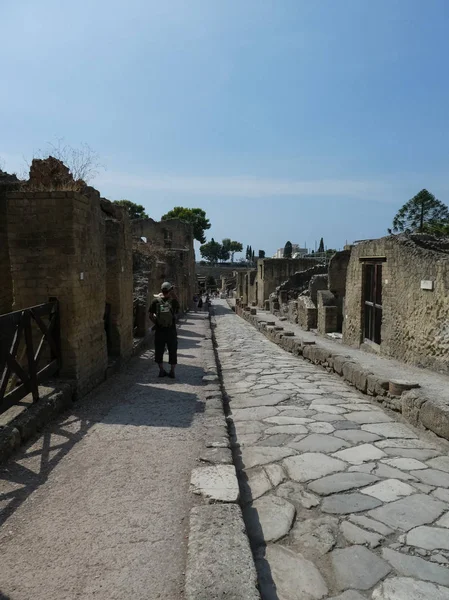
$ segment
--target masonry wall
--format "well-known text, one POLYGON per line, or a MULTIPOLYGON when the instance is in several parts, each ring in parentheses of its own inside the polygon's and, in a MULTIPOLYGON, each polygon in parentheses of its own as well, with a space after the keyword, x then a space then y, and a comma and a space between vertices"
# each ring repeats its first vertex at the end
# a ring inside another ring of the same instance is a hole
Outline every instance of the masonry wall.
POLYGON ((346 281, 349 262, 351 254, 350 250, 345 250, 337 252, 333 255, 329 263, 328 272, 328 287, 335 297, 335 305, 337 308, 337 318, 336 331, 342 332, 343 322, 343 307, 346 290, 346 281))
POLYGON ((423 248, 401 236, 391 236, 359 244, 352 249, 347 272, 343 335, 343 342, 358 347, 364 340, 363 297, 363 258, 385 257, 382 270, 383 291, 382 298, 383 313, 382 317, 380 353, 416 365, 444 372, 449 372, 449 258, 448 254, 423 248), (434 291, 427 291, 420 288, 423 280, 432 280, 435 286, 434 291))
POLYGON ((5 196, 0 193, 0 315, 11 311, 13 299, 12 283, 7 232, 7 200, 5 196))
POLYGON ((133 274, 132 251, 132 239, 130 222, 126 211, 117 207, 113 207, 113 216, 107 216, 105 221, 106 233, 106 302, 108 306, 109 319, 107 335, 108 354, 126 359, 131 355, 133 346, 133 274))
POLYGON ((175 219, 159 222, 149 219, 140 219, 132 221, 132 232, 134 236, 145 237, 149 246, 154 245, 157 251, 161 250, 161 259, 166 264, 166 268, 155 271, 152 278, 153 294, 157 294, 164 279, 169 281, 175 285, 177 295, 183 310, 187 310, 191 308, 197 285, 196 283, 195 262, 193 228, 191 224, 175 219), (163 278, 159 280, 161 273, 163 278))
POLYGON ((268 299, 271 293, 275 292, 276 288, 280 285, 295 273, 299 271, 304 271, 316 265, 317 261, 311 258, 302 258, 298 259, 258 259, 257 266, 258 273, 257 277, 258 283, 258 306, 263 308, 264 301, 268 299))
POLYGON ((54 296, 60 302, 60 314, 62 365, 61 375, 78 380, 78 392, 81 396, 104 379, 107 363, 106 337, 103 321, 106 297, 105 220, 97 197, 87 197, 75 192, 46 192, 20 193, 7 194, 8 204, 7 225, 12 277, 14 284, 14 310, 46 302, 54 296))

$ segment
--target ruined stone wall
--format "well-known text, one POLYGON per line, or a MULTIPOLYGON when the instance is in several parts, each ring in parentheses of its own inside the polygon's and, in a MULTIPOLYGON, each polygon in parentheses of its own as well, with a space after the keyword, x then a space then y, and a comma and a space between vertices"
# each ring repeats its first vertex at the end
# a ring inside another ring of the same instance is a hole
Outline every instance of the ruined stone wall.
POLYGON ((403 236, 391 236, 362 243, 352 248, 347 274, 343 336, 343 342, 357 347, 363 342, 364 332, 363 307, 363 258, 378 257, 385 257, 382 272, 383 289, 382 300, 383 312, 382 319, 380 353, 416 365, 426 367, 444 372, 449 372, 449 257, 446 253, 425 249, 403 236), (422 280, 434 281, 434 291, 427 291, 420 288, 422 280))
POLYGON ((196 272, 198 276, 203 277, 208 277, 212 276, 218 281, 223 277, 229 278, 233 277, 233 272, 245 272, 250 270, 246 265, 242 267, 236 267, 235 264, 227 263, 220 263, 216 265, 201 264, 200 262, 196 262, 196 272))
POLYGON ((247 274, 248 280, 248 305, 257 304, 258 300, 258 287, 259 283, 257 277, 257 271, 252 271, 247 274))
POLYGON ((343 250, 334 254, 330 261, 328 271, 329 290, 335 295, 335 305, 337 308, 337 322, 336 331, 342 332, 343 322, 343 311, 344 299, 346 291, 346 280, 348 267, 351 253, 350 250, 343 250))
POLYGON ((312 329, 316 329, 317 325, 317 310, 316 306, 310 298, 309 296, 300 296, 297 300, 297 321, 301 328, 307 331, 312 329))
POLYGON ((258 283, 258 306, 263 307, 264 301, 268 299, 271 294, 276 291, 276 288, 292 276, 299 271, 304 271, 312 267, 317 265, 317 260, 310 258, 300 258, 296 259, 258 259, 257 266, 258 273, 257 277, 258 283))
POLYGON ((344 250, 335 253, 330 260, 328 268, 328 280, 329 282, 328 287, 331 292, 338 297, 344 297, 346 289, 346 279, 348 266, 351 254, 350 250, 344 250))
POLYGON ((319 290, 317 296, 317 328, 319 333, 323 335, 337 330, 338 316, 338 309, 335 303, 336 297, 330 290, 319 290))
POLYGON ((11 271, 8 245, 7 228, 7 198, 0 192, 0 315, 12 311, 13 296, 11 271))
POLYGON ((127 211, 109 203, 108 209, 112 211, 106 218, 105 222, 106 230, 106 302, 108 306, 109 318, 109 325, 107 333, 108 354, 126 359, 131 355, 133 346, 133 273, 132 250, 132 239, 130 223, 127 211))
POLYGON ((105 309, 106 283, 105 222, 99 198, 93 197, 88 198, 76 192, 19 192, 7 194, 8 204, 7 222, 11 267, 14 290, 14 310, 46 302, 53 297, 59 299, 60 311, 62 365, 61 376, 77 379, 78 392, 81 396, 104 379, 107 363, 106 339, 103 319, 105 309))
POLYGON ((177 295, 183 310, 187 310, 191 308, 194 294, 197 290, 194 247, 193 228, 191 224, 175 219, 158 222, 150 219, 140 219, 132 221, 132 231, 134 236, 145 237, 149 246, 154 245, 158 249, 162 249, 161 258, 166 264, 166 268, 155 272, 151 283, 154 295, 160 291, 160 286, 164 280, 156 279, 163 270, 164 278, 175 285, 177 295))
POLYGON ((237 298, 243 298, 242 302, 245 304, 249 304, 255 300, 256 293, 254 287, 257 281, 257 274, 255 270, 247 270, 245 271, 240 271, 236 272, 236 280, 237 284, 236 293, 237 298))
POLYGON ((314 304, 317 305, 317 297, 320 290, 328 290, 328 274, 321 274, 319 275, 315 275, 310 279, 308 288, 308 292, 311 299, 314 304))

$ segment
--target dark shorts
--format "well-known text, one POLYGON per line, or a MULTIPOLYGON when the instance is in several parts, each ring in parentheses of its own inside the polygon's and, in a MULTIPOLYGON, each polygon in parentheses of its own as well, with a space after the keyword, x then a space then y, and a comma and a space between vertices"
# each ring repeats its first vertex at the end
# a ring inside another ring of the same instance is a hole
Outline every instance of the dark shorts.
POLYGON ((176 329, 172 328, 168 328, 166 329, 156 329, 155 334, 155 362, 159 364, 163 363, 163 356, 166 346, 169 353, 169 364, 173 365, 177 365, 177 354, 178 342, 176 329))

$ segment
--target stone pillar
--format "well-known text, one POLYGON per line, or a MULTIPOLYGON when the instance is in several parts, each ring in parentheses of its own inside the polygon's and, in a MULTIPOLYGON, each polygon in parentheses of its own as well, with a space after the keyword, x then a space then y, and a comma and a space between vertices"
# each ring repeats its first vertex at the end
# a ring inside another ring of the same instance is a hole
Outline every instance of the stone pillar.
POLYGON ((13 288, 12 284, 10 260, 9 255, 7 229, 7 200, 6 196, 0 193, 0 315, 11 311, 13 302, 13 288))
POLYGON ((76 380, 78 394, 83 395, 104 379, 107 365, 107 354, 104 321, 106 294, 105 218, 100 206, 100 199, 92 196, 87 197, 75 192, 17 192, 8 194, 8 236, 14 293, 14 310, 46 302, 53 297, 58 299, 60 308, 61 348, 62 359, 61 376, 76 380))
POLYGON ((106 301, 109 312, 109 325, 107 333, 108 354, 125 359, 131 356, 133 345, 133 290, 132 267, 132 242, 129 218, 125 211, 116 209, 115 218, 107 217, 105 222, 106 228, 106 264, 107 268, 106 285, 106 301))
POLYGON ((337 331, 338 323, 338 309, 336 305, 336 300, 334 296, 330 291, 322 290, 317 292, 318 306, 318 332, 321 334, 331 333, 337 331))

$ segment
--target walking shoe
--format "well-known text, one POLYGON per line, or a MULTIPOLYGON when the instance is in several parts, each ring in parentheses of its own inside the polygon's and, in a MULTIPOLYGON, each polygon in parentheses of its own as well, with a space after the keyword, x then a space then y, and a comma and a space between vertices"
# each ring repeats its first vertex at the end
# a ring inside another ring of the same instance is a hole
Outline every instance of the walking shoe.
POLYGON ((163 370, 159 372, 158 377, 161 377, 159 378, 167 376, 167 374, 165 370, 163 370))
POLYGON ((174 379, 175 377, 175 373, 173 372, 169 372, 168 374, 167 372, 167 376, 170 378, 174 379))

